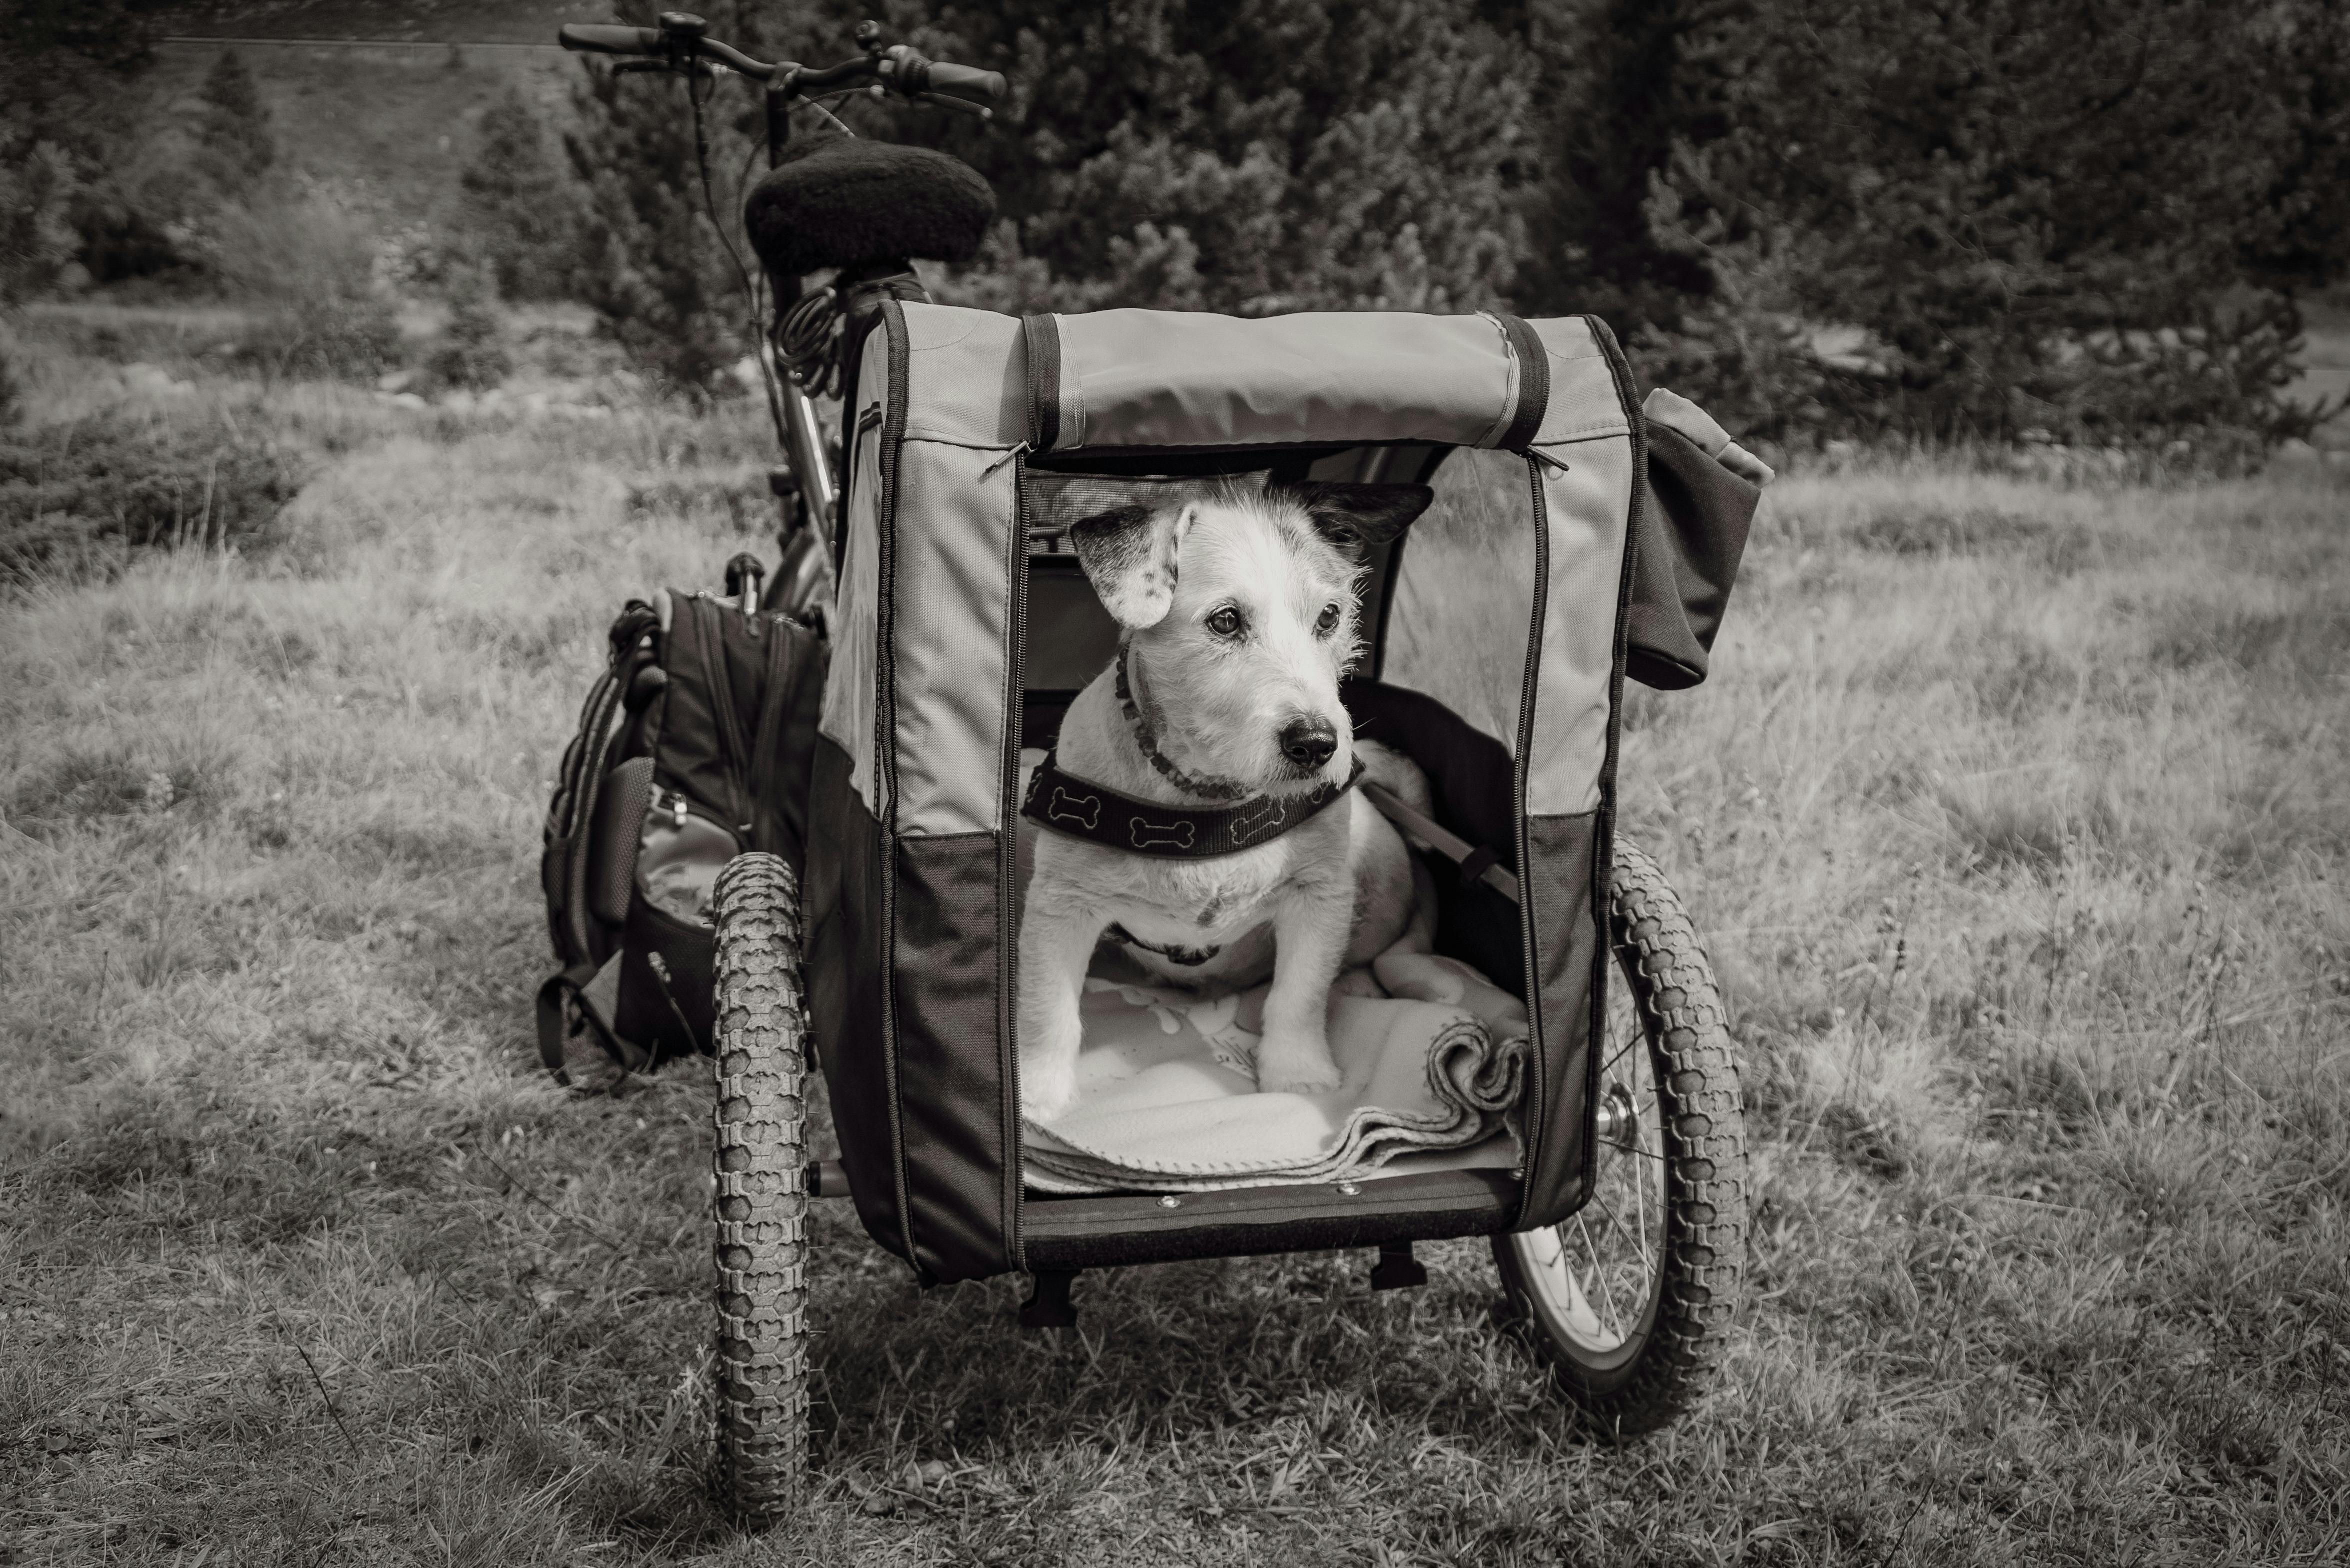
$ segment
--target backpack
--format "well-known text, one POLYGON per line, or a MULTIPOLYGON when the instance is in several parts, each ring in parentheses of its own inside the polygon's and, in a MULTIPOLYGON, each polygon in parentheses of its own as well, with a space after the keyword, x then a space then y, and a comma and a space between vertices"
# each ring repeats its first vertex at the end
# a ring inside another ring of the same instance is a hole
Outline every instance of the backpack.
POLYGON ((584 1031, 630 1072, 712 1046, 714 940, 711 904, 716 876, 740 852, 778 853, 797 870, 805 857, 809 774, 828 652, 821 629, 781 611, 754 609, 756 579, 739 600, 665 591, 628 604, 610 629, 610 662, 589 693, 559 771, 545 829, 542 876, 557 969, 538 989, 536 1020, 541 1059, 560 1084, 569 1082, 564 1064, 567 1039, 584 1031))

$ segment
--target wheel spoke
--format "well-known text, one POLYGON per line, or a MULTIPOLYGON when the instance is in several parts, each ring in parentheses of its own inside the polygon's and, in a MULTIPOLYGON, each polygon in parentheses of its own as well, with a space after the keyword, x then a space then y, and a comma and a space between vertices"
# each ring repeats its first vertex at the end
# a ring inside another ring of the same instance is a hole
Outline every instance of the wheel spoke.
POLYGON ((1605 1324, 1620 1339, 1623 1334, 1620 1314, 1616 1305, 1614 1292, 1599 1248, 1591 1235, 1583 1212, 1579 1211, 1574 1217, 1578 1229, 1582 1232, 1586 1247, 1592 1261, 1592 1278, 1606 1303, 1607 1316, 1605 1324))
POLYGON ((1645 1043, 1645 1033, 1636 1023, 1629 1033, 1629 1037, 1602 1063, 1601 1075, 1604 1080, 1617 1064, 1634 1045, 1645 1043))
MULTIPOLYGON (((1644 1273, 1650 1264, 1646 1249, 1648 1231, 1646 1198, 1647 1182, 1641 1179, 1639 1168, 1634 1168, 1631 1181, 1635 1201, 1636 1218, 1638 1223, 1643 1252, 1644 1273)), ((1643 1287, 1645 1293, 1647 1283, 1644 1279, 1643 1287)))
MULTIPOLYGON (((1635 1245, 1638 1251, 1641 1268, 1640 1298, 1645 1303, 1649 1266, 1653 1259, 1648 1248, 1647 1232, 1644 1226, 1638 1232, 1632 1232, 1635 1245)), ((1602 1210, 1616 1231, 1620 1232, 1627 1231, 1619 1217, 1596 1189, 1592 1199, 1602 1210)))

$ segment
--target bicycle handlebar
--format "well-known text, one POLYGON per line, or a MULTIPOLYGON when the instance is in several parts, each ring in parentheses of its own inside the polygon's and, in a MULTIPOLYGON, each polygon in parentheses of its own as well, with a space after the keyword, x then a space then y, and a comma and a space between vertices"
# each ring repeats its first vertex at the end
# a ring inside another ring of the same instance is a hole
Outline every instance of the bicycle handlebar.
POLYGON ((559 28, 558 40, 562 47, 569 51, 616 56, 660 55, 662 35, 656 29, 618 26, 567 24, 559 28))
POLYGON ((723 43, 706 36, 706 25, 699 17, 667 12, 660 28, 567 23, 557 33, 561 47, 575 52, 652 58, 674 69, 689 68, 691 62, 711 62, 762 82, 783 78, 802 98, 868 79, 909 99, 932 102, 986 117, 992 112, 979 100, 1001 101, 1007 85, 1000 73, 924 57, 908 46, 899 45, 818 70, 790 62, 763 63, 723 43))

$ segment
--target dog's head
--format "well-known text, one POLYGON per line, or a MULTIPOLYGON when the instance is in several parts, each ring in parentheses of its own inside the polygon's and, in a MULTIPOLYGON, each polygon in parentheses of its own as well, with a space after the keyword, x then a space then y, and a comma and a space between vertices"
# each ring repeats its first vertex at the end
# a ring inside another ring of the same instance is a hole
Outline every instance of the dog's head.
POLYGON ((1367 550, 1399 535, 1430 503, 1432 492, 1421 485, 1308 483, 1254 489, 1243 485, 1171 487, 1158 501, 1139 501, 1076 523, 1069 537, 1087 576, 1125 634, 1134 655, 1136 699, 1158 732, 1159 747, 1179 765, 1269 793, 1302 793, 1325 781, 1344 784, 1352 767, 1351 723, 1338 698, 1338 682, 1361 652, 1357 600, 1367 550))

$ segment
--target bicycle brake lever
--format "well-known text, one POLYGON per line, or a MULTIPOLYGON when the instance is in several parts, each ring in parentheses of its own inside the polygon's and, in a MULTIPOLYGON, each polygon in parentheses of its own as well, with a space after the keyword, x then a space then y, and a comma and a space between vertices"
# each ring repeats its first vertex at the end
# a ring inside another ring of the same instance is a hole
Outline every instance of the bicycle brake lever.
POLYGON ((912 101, 941 106, 975 116, 983 121, 992 120, 993 117, 993 109, 948 95, 933 92, 926 92, 915 96, 912 101))

